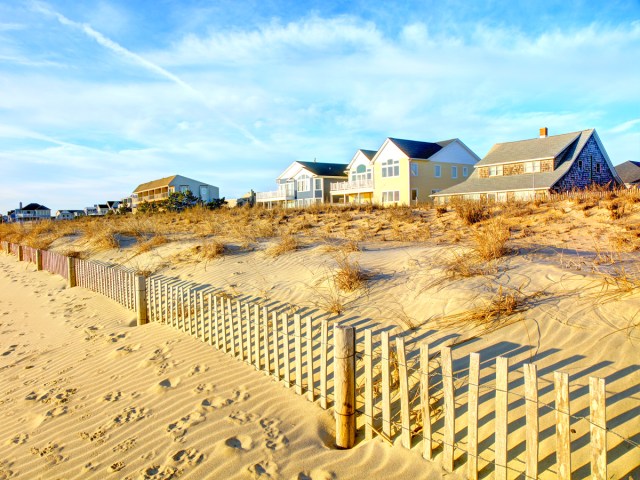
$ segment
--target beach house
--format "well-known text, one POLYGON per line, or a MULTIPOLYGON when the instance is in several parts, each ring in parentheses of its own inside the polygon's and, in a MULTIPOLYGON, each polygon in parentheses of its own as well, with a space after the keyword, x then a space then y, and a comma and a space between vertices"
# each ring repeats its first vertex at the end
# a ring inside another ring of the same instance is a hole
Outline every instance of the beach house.
POLYGON ((331 198, 331 184, 337 181, 347 181, 347 176, 346 172, 348 164, 334 163, 294 161, 276 180, 277 189, 273 191, 261 192, 256 192, 256 203, 270 208, 277 205, 288 208, 295 207, 303 207, 319 203, 329 203, 331 198))
POLYGON ((17 222, 21 222, 45 220, 51 220, 51 210, 46 206, 36 203, 30 203, 23 207, 22 202, 20 202, 19 208, 12 211, 8 214, 10 221, 17 222))
POLYGON ((348 165, 347 173, 349 180, 345 183, 334 183, 330 186, 333 202, 344 203, 354 202, 358 203, 367 202, 385 205, 414 205, 418 203, 431 201, 430 195, 460 182, 467 178, 474 165, 480 158, 459 139, 431 142, 408 140, 388 137, 377 151, 359 150, 348 165))
POLYGON ((615 167, 616 171, 624 184, 628 188, 636 187, 640 187, 640 162, 636 161, 627 161, 615 167))
POLYGON ((133 191, 131 198, 131 205, 134 211, 140 203, 145 202, 151 203, 166 200, 170 193, 189 191, 202 202, 207 203, 219 198, 219 188, 215 186, 196 180, 179 175, 174 175, 141 184, 133 191))
POLYGON ((55 216, 55 220, 71 220, 78 217, 83 216, 85 216, 85 211, 83 210, 57 210, 55 216))
POLYGON ((621 185, 622 183, 611 162, 603 145, 594 129, 549 136, 547 128, 541 128, 538 138, 495 144, 481 161, 476 164, 472 173, 465 182, 432 194, 437 203, 443 203, 455 198, 494 201, 528 200, 553 193, 587 188, 592 185, 609 186, 621 185))

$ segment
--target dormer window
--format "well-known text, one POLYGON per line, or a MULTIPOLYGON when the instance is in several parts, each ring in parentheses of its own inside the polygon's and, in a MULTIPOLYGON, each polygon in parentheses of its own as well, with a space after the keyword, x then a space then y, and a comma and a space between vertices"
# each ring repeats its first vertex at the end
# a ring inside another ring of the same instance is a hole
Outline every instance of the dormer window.
POLYGON ((489 176, 502 176, 503 174, 503 166, 501 165, 498 165, 494 166, 490 166, 489 169, 489 176))
POLYGON ((525 173, 536 173, 541 171, 541 165, 540 161, 533 161, 531 162, 525 162, 525 167, 524 169, 525 173))

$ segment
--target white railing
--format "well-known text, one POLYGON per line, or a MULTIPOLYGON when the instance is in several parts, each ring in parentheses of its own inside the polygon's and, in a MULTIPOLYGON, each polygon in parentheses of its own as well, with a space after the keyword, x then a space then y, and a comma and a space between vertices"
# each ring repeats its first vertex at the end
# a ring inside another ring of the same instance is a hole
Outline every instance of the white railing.
POLYGON ((256 201, 282 200, 291 200, 295 198, 294 190, 290 189, 285 190, 281 190, 272 191, 264 192, 256 192, 256 201))
POLYGON ((339 182, 331 183, 330 189, 333 192, 337 191, 342 192, 350 190, 369 190, 373 189, 373 179, 362 179, 358 180, 345 182, 339 182))

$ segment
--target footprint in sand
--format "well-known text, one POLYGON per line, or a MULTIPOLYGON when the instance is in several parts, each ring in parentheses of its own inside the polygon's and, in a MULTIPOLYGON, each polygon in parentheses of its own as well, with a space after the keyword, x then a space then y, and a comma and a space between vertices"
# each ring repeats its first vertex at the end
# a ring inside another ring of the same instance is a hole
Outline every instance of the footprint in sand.
POLYGON ((134 436, 120 443, 114 447, 113 447, 112 451, 115 452, 124 452, 129 450, 135 446, 137 440, 134 436))
POLYGON ((123 409, 122 413, 116 416, 111 422, 115 425, 120 425, 137 421, 145 418, 150 415, 149 411, 143 407, 130 406, 123 409))
POLYGON ((242 425, 255 421, 258 417, 258 415, 241 411, 233 411, 228 417, 229 420, 237 424, 242 425))
POLYGON ((264 432, 265 447, 271 450, 278 450, 287 446, 289 442, 285 435, 281 433, 277 426, 281 421, 274 419, 265 418, 260 421, 260 425, 264 432))
POLYGON ((14 473, 11 469, 11 468, 14 464, 6 461, 0 461, 0 480, 7 480, 12 477, 14 473))
POLYGON ((64 448, 55 443, 50 443, 45 446, 41 448, 33 447, 29 450, 32 454, 32 455, 40 457, 48 463, 54 465, 62 462, 66 459, 61 453, 64 448))
POLYGON ((338 477, 332 472, 317 469, 309 472, 300 472, 297 477, 297 480, 334 480, 338 477))
POLYGON ((166 431, 170 434, 174 441, 182 441, 182 439, 187 433, 189 428, 198 424, 202 423, 206 418, 202 412, 197 411, 189 414, 183 417, 176 422, 171 424, 167 427, 166 431))
POLYGON ((202 400, 200 407, 207 409, 216 409, 223 408, 233 403, 233 399, 214 396, 213 398, 207 399, 202 400))
POLYGON ((225 440, 225 445, 230 448, 236 451, 247 451, 251 449, 253 445, 252 439, 247 435, 241 435, 243 434, 231 437, 225 440))
POLYGON ((216 386, 210 383, 205 383, 207 384, 199 384, 195 387, 193 391, 197 394, 204 393, 209 393, 214 391, 215 387, 216 386))
POLYGON ((6 443, 10 445, 12 444, 15 445, 19 445, 23 444, 27 442, 29 438, 29 435, 25 433, 21 433, 16 435, 7 441, 6 443))
POLYGON ((257 479, 264 480, 262 479, 278 478, 277 470, 278 470, 277 466, 273 461, 265 460, 255 464, 248 467, 248 471, 252 474, 252 478, 257 479))
POLYGON ((105 340, 106 342, 111 343, 115 343, 126 338, 127 334, 128 333, 110 333, 105 340))
POLYGON ((118 348, 111 352, 111 356, 114 357, 121 357, 126 355, 137 351, 141 348, 141 344, 136 344, 134 345, 126 345, 118 348))
POLYGON ((188 373, 188 376, 193 376, 199 373, 205 372, 208 371, 208 367, 206 365, 202 364, 196 364, 198 365, 193 365, 190 369, 188 373))
POLYGON ((119 471, 123 469, 126 465, 123 461, 119 461, 110 465, 106 470, 110 473, 114 473, 119 471))
POLYGON ((3 356, 7 356, 11 354, 15 351, 18 346, 19 345, 10 345, 8 349, 1 354, 3 356))
POLYGON ((101 400, 103 401, 112 402, 118 401, 122 396, 122 395, 121 391, 113 391, 104 395, 101 400))
POLYGON ((171 461, 178 465, 192 467, 201 463, 204 459, 205 455, 200 453, 197 449, 193 448, 189 449, 180 450, 171 456, 171 461))
POLYGON ((177 378, 167 378, 159 382, 159 383, 152 387, 152 390, 157 393, 162 393, 166 392, 175 388, 180 384, 181 380, 178 376, 177 378))

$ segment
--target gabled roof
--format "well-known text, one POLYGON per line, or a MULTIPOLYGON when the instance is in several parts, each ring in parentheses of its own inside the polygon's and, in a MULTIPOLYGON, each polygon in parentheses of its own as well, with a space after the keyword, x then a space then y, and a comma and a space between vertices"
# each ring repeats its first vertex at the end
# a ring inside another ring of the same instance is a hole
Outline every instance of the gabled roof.
POLYGON ((322 176, 342 177, 346 176, 345 171, 347 167, 347 164, 334 163, 308 162, 296 161, 307 170, 315 175, 322 176))
POLYGON ((133 193, 150 190, 152 189, 164 187, 169 185, 178 175, 173 175, 168 177, 167 177, 145 183, 141 184, 135 189, 133 193))
POLYGON ((476 166, 484 166, 525 161, 530 160, 555 158, 569 145, 577 139, 583 132, 576 132, 559 135, 531 139, 512 142, 500 143, 495 144, 481 161, 476 164, 476 166))
POLYGON ((396 145, 408 158, 417 159, 427 159, 455 140, 453 139, 437 142, 426 142, 393 138, 389 136, 388 140, 396 145))
POLYGON ((622 180, 625 184, 630 184, 640 182, 640 162, 636 161, 627 161, 615 167, 618 174, 622 180))
POLYGON ((616 172, 594 129, 590 129, 573 133, 544 138, 499 144, 494 145, 485 158, 476 164, 476 167, 496 164, 495 159, 505 159, 496 163, 511 163, 539 158, 556 158, 556 169, 550 172, 540 172, 536 173, 480 178, 477 167, 467 180, 437 193, 431 196, 457 195, 477 193, 539 189, 548 189, 554 186, 569 170, 590 138, 594 137, 613 175, 617 179, 616 172), (495 146, 508 146, 496 155, 495 146), (506 152, 513 152, 513 157, 507 157, 506 152), (491 155, 493 156, 491 162, 484 162, 491 155), (561 146, 566 140, 571 140, 567 145, 561 146), (533 149, 535 145, 540 146, 538 150, 533 149), (554 151, 558 152, 554 155, 548 155, 554 151), (550 138, 551 142, 544 142, 550 138), (542 142, 534 142, 538 139, 542 142), (507 158, 511 158, 510 162, 507 158))
POLYGON ((30 203, 22 208, 22 210, 50 210, 50 209, 43 205, 42 205, 35 203, 30 203))
POLYGON ((378 151, 372 150, 359 149, 360 153, 361 152, 370 160, 374 157, 377 152, 378 151))

